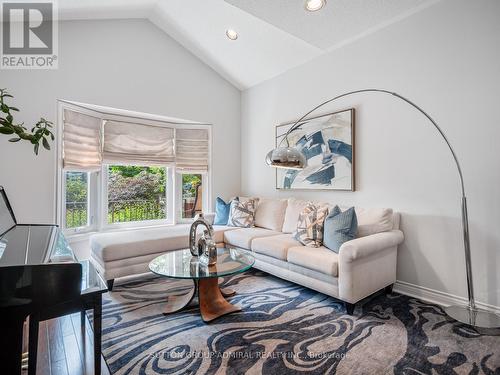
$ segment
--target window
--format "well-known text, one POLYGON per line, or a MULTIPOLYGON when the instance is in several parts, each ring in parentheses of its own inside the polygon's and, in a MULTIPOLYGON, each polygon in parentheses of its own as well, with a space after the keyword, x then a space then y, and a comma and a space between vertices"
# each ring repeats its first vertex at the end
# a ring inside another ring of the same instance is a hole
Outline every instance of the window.
POLYGON ((88 173, 84 172, 65 172, 65 228, 71 229, 76 228, 87 227, 89 224, 89 182, 88 173))
POLYGON ((174 121, 157 116, 130 112, 82 104, 59 101, 59 120, 62 125, 58 140, 61 152, 58 159, 58 191, 62 192, 60 200, 59 222, 69 234, 121 228, 140 227, 190 221, 196 214, 210 210, 208 195, 211 140, 211 126, 203 124, 174 121))
POLYGON ((167 219, 167 205, 166 201, 167 181, 167 169, 162 167, 116 166, 108 166, 107 181, 107 223, 111 224, 127 222, 136 222, 167 219))
POLYGON ((181 206, 182 210, 181 215, 182 219, 187 219, 194 218, 195 215, 203 211, 203 193, 202 174, 181 174, 181 178, 182 186, 181 190, 182 196, 182 204, 181 206))

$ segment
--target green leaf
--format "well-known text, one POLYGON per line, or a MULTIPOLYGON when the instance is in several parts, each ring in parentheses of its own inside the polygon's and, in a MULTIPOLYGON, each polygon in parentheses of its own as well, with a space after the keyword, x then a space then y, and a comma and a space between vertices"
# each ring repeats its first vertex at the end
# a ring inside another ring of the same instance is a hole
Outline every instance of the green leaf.
POLYGON ((55 136, 51 133, 50 134, 51 140, 54 141, 55 140, 55 136))
POLYGON ((36 155, 38 155, 39 149, 39 144, 35 144, 34 149, 35 156, 36 155))
POLYGON ((13 138, 9 139, 9 142, 17 142, 21 140, 21 138, 13 138))
POLYGON ((46 138, 43 138, 42 141, 43 147, 48 150, 50 150, 50 146, 46 138))
POLYGON ((0 110, 5 113, 8 113, 9 111, 9 107, 5 104, 1 104, 0 106, 0 110))
POLYGON ((13 120, 12 114, 11 116, 10 114, 6 116, 6 119, 10 124, 13 120))
POLYGON ((18 111, 19 113, 19 109, 15 107, 10 107, 10 110, 13 111, 18 111))
POLYGON ((0 133, 3 134, 9 135, 14 133, 14 130, 10 128, 4 127, 0 127, 0 133))

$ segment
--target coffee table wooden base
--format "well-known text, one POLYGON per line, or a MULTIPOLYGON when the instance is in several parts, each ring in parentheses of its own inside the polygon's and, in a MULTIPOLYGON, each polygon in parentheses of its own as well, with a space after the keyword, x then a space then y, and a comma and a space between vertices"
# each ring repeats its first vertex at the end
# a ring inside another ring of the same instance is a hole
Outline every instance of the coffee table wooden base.
POLYGON ((217 278, 209 278, 207 279, 201 279, 193 284, 194 285, 190 292, 184 295, 178 296, 177 295, 168 297, 167 305, 163 313, 165 316, 179 311, 191 304, 196 294, 198 294, 198 298, 200 313, 204 322, 208 323, 224 315, 238 311, 242 311, 240 307, 233 305, 226 301, 224 297, 231 296, 235 294, 234 290, 228 288, 220 290, 217 278))
POLYGON ((203 279, 199 280, 199 298, 200 312, 204 321, 209 322, 217 318, 230 313, 238 311, 241 311, 241 308, 233 305, 226 301, 219 287, 217 278, 211 278, 207 279, 203 279))
POLYGON ((183 309, 189 305, 192 301, 196 295, 197 287, 196 282, 193 287, 186 295, 173 295, 168 297, 168 301, 163 313, 164 315, 168 315, 179 311, 183 309))

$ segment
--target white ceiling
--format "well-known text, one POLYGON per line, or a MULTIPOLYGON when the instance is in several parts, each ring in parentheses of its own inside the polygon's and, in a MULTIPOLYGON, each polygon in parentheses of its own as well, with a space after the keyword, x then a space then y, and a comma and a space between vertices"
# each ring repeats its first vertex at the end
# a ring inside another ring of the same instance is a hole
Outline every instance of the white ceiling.
POLYGON ((368 30, 390 21, 399 16, 412 12, 428 2, 427 0, 329 0, 326 5, 321 11, 313 12, 304 11, 304 0, 224 0, 227 2, 319 48, 326 49, 333 47, 354 36, 362 34, 368 30))
POLYGON ((435 3, 440 0, 328 0, 325 8, 318 12, 311 13, 304 10, 304 0, 98 0, 59 0, 59 12, 61 20, 80 19, 100 19, 143 18, 148 19, 197 56, 238 88, 245 89, 282 73, 332 50, 407 17, 435 3), (228 40, 224 33, 227 28, 232 28, 238 32, 239 38, 235 41, 228 40))

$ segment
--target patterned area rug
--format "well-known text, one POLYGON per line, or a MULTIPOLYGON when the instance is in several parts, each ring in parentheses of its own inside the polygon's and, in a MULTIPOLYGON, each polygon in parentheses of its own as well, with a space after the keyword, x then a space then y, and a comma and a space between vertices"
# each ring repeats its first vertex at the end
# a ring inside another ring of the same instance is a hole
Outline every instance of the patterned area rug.
POLYGON ((103 313, 103 354, 113 374, 296 374, 303 373, 322 374, 500 374, 500 337, 497 332, 479 332, 447 318, 440 307, 398 294, 386 295, 380 294, 364 302, 363 307, 358 307, 353 316, 347 316, 341 302, 324 295, 252 269, 244 274, 225 279, 224 284, 238 291, 229 301, 242 307, 243 311, 222 317, 210 324, 203 323, 196 307, 167 316, 162 314, 167 295, 184 293, 189 282, 153 277, 115 287, 114 291, 105 295, 103 313))

